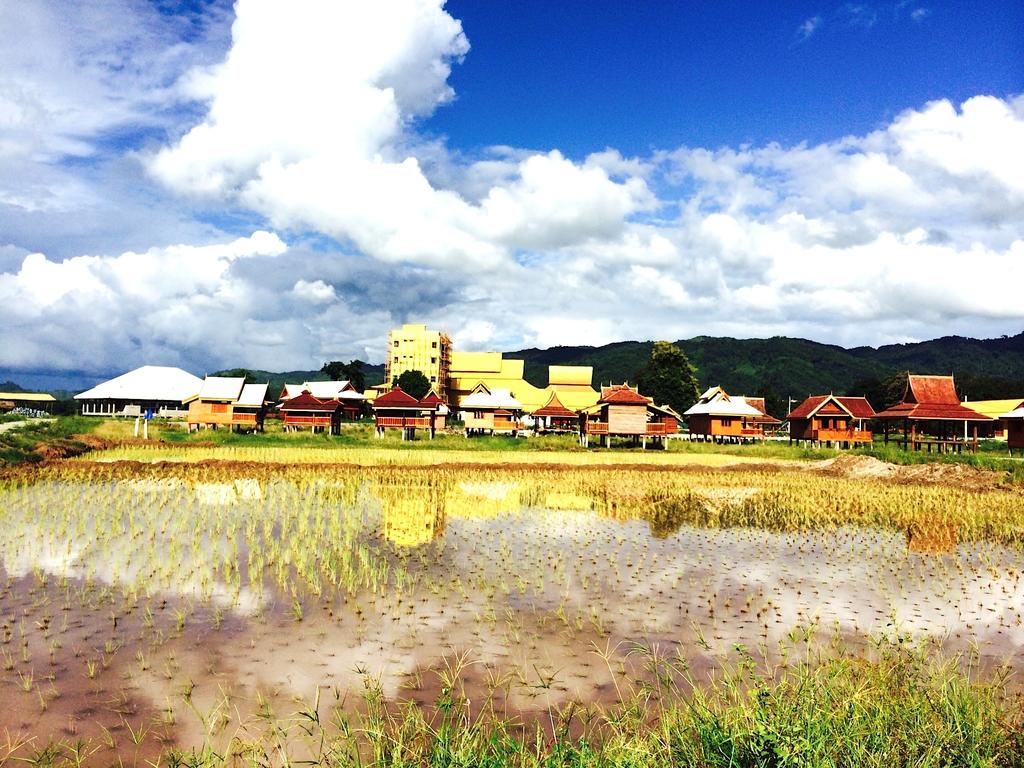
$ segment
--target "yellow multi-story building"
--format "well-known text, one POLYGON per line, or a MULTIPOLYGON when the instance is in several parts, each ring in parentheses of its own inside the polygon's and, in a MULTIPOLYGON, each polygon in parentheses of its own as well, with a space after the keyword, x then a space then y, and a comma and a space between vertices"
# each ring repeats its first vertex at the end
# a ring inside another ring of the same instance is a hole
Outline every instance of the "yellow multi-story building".
POLYGON ((398 328, 392 330, 389 334, 383 387, 384 391, 390 388, 392 382, 403 373, 410 370, 417 370, 423 373, 431 383, 431 387, 443 398, 449 387, 449 374, 452 353, 450 336, 443 332, 429 330, 425 324, 405 324, 398 328))
POLYGON ((525 412, 532 412, 542 407, 550 400, 552 393, 557 393, 559 399, 568 409, 577 410, 596 404, 600 394, 592 388, 592 368, 588 366, 549 366, 549 382, 546 388, 535 387, 524 379, 524 360, 506 359, 498 352, 453 352, 450 373, 449 403, 455 408, 481 384, 488 389, 505 389, 524 406, 525 412))

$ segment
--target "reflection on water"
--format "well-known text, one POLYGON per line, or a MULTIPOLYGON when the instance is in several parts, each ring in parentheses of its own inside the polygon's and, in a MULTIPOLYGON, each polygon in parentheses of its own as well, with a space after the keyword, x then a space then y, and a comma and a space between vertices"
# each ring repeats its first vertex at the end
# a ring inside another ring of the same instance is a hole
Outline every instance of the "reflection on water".
POLYGON ((482 666, 474 680, 483 696, 489 679, 510 680, 499 696, 511 712, 529 712, 568 700, 607 701, 614 693, 605 663, 597 663, 593 648, 612 649, 623 668, 636 663, 625 652, 635 643, 662 643, 698 665, 741 645, 774 660, 797 626, 812 625, 853 642, 882 632, 934 638, 953 651, 979 644, 984 656, 1024 671, 1022 549, 984 540, 950 540, 941 521, 907 530, 897 530, 837 526, 823 531, 781 532, 749 527, 719 527, 728 516, 772 510, 754 476, 686 477, 622 473, 608 482, 550 472, 533 477, 506 473, 310 472, 301 478, 266 475, 230 480, 183 468, 177 476, 97 481, 45 481, 0 491, 0 565, 10 587, 0 597, 0 614, 11 635, 24 631, 29 662, 15 658, 3 678, 14 687, 29 670, 53 667, 53 689, 64 693, 39 716, 28 698, 0 717, 0 727, 35 721, 54 729, 99 718, 120 689, 143 712, 173 711, 173 732, 187 743, 199 738, 209 721, 191 714, 215 709, 237 719, 265 704, 293 712, 292 696, 312 697, 321 686, 359 690, 362 673, 378 678, 386 695, 426 702, 434 695, 420 672, 466 650, 482 666))

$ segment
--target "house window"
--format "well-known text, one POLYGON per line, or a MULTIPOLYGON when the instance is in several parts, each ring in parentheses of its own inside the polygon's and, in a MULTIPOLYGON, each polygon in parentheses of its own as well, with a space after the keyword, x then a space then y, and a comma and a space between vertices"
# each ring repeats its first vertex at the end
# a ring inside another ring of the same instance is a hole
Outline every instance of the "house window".
POLYGON ((400 347, 399 346, 399 340, 398 342, 397 340, 393 342, 393 346, 396 348, 400 347))
POLYGON ((436 357, 431 357, 431 361, 430 359, 431 365, 436 364, 436 357))
POLYGON ((436 382, 436 378, 435 376, 431 376, 430 379, 431 382, 436 382))
POLYGON ((398 363, 399 362, 399 358, 400 357, 396 356, 394 358, 394 363, 398 363))
POLYGON ((721 422, 723 427, 731 427, 732 425, 732 419, 730 418, 723 418, 721 422))
POLYGON ((432 343, 432 348, 435 349, 436 349, 438 345, 436 341, 435 341, 433 342, 432 343))
POLYGON ((212 412, 218 414, 227 413, 227 405, 222 403, 213 403, 212 406, 212 412))

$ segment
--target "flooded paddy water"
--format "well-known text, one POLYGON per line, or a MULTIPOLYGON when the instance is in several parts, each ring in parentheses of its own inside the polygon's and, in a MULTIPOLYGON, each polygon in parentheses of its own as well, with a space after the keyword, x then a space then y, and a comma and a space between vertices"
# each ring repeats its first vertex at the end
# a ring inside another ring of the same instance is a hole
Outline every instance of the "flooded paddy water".
POLYGON ((673 675, 700 686, 728 659, 748 658, 764 673, 812 653, 870 656, 879 641, 925 643, 935 655, 959 655, 986 674, 1024 673, 1024 497, 1010 490, 977 490, 814 475, 778 469, 551 467, 326 467, 214 463, 193 465, 71 462, 9 477, 0 486, 0 725, 12 748, 33 749, 51 741, 88 741, 97 761, 148 758, 171 746, 187 749, 299 726, 311 711, 342 730, 346 712, 358 711, 372 698, 436 708, 454 699, 530 722, 574 703, 609 706, 638 688, 658 686, 657 660, 674 660, 673 675))

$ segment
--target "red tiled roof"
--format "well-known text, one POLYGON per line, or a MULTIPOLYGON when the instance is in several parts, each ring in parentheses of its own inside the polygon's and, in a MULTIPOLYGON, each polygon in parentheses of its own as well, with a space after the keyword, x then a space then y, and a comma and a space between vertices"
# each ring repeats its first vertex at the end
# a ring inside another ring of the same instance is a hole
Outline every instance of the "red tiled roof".
POLYGON ((992 421, 992 418, 984 415, 958 404, 910 403, 902 403, 875 415, 875 418, 884 419, 950 420, 955 421, 992 421))
POLYGON ((903 402, 876 415, 876 418, 887 419, 953 420, 958 421, 992 421, 993 419, 960 404, 952 376, 934 376, 909 374, 907 388, 903 402))
POLYGON ((788 415, 787 419, 792 420, 809 418, 816 408, 829 398, 829 396, 811 396, 801 403, 788 415))
POLYGON ((297 411, 334 412, 342 406, 339 401, 325 401, 314 397, 308 391, 304 391, 299 395, 286 401, 280 406, 280 410, 284 412, 297 411))
POLYGON ((849 410, 853 417, 859 419, 868 419, 872 418, 876 415, 873 408, 865 397, 838 397, 837 399, 843 406, 849 410))
POLYGON ((556 393, 553 392, 548 402, 542 407, 533 413, 534 416, 561 418, 573 418, 577 416, 577 413, 565 407, 558 398, 556 393))
POLYGON ((374 401, 373 408, 416 408, 421 402, 407 393, 398 386, 396 386, 386 393, 377 397, 374 401))
POLYGON ((651 402, 650 398, 645 397, 639 394, 637 390, 630 387, 626 384, 621 385, 614 385, 607 387, 602 387, 602 395, 599 402, 603 404, 641 404, 645 405, 651 402))
POLYGON ((766 409, 765 398, 750 397, 744 396, 743 399, 747 404, 759 411, 763 415, 754 417, 751 419, 754 423, 761 424, 780 424, 783 422, 767 413, 766 409))
POLYGON ((907 391, 904 398, 904 402, 954 405, 959 404, 959 398, 956 392, 953 376, 938 376, 909 374, 908 378, 907 391))
POLYGON ((432 390, 418 402, 420 405, 426 407, 435 407, 443 404, 444 401, 432 390))
POLYGON ((806 419, 816 414, 826 413, 826 401, 831 400, 840 406, 831 408, 829 415, 847 412, 854 418, 861 419, 869 419, 874 417, 875 413, 869 402, 863 397, 837 397, 832 395, 810 396, 790 413, 786 420, 806 419))

